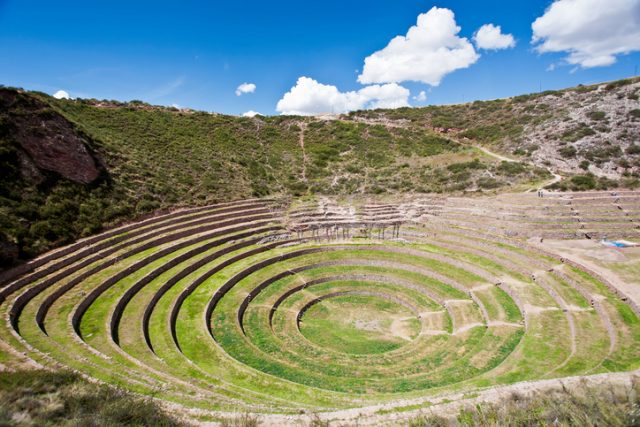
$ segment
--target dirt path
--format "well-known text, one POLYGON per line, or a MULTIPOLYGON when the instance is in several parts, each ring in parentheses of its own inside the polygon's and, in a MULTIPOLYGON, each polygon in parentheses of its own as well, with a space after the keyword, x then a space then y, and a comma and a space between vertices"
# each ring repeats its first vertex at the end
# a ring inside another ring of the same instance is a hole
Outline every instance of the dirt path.
POLYGON ((468 144, 468 145, 480 150, 481 151, 490 156, 502 161, 511 162, 519 162, 519 160, 513 159, 494 152, 493 152, 482 146, 473 144, 468 144))
MULTIPOLYGON (((508 162, 519 162, 526 163, 532 166, 537 167, 535 163, 531 161, 516 159, 494 152, 483 146, 458 139, 455 135, 447 134, 445 137, 452 140, 461 145, 469 147, 472 147, 481 151, 485 154, 498 160, 508 162)), ((387 127, 394 128, 406 128, 407 124, 404 122, 396 122, 389 120, 369 120, 360 118, 356 121, 373 125, 376 124, 381 124, 387 127)), ((526 190, 525 192, 530 192, 556 183, 563 179, 563 177, 555 172, 549 167, 545 167, 548 172, 553 176, 553 178, 531 188, 526 190)))
POLYGON ((298 122, 298 126, 300 127, 299 142, 300 147, 302 152, 302 168, 301 177, 302 181, 307 182, 306 173, 306 165, 308 160, 305 149, 305 142, 304 140, 305 136, 305 132, 307 128, 307 122, 298 122))
MULTIPOLYGON (((511 158, 505 156, 491 151, 485 147, 473 144, 468 144, 468 145, 476 148, 488 155, 499 160, 507 162, 519 162, 526 163, 532 166, 537 167, 534 162, 530 161, 523 161, 511 158)), ((546 167, 547 171, 554 177, 549 180, 542 183, 534 188, 527 189, 525 192, 530 192, 538 188, 544 188, 548 186, 556 183, 560 181, 563 177, 553 171, 550 167, 546 167)))
POLYGON ((552 179, 542 186, 545 187, 551 185, 562 180, 563 177, 560 175, 554 172, 549 168, 546 169, 553 175, 553 179, 552 179))

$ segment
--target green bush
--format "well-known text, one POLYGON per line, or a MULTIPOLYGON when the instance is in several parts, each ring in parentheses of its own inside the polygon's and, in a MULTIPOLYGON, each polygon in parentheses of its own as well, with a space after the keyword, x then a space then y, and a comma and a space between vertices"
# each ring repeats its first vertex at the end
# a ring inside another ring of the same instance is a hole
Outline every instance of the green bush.
POLYGON ((447 170, 453 173, 457 173, 469 170, 473 170, 482 169, 486 166, 477 159, 473 159, 475 160, 468 162, 454 163, 447 166, 447 170))
POLYGON ((605 90, 609 91, 612 90, 634 83, 634 79, 622 79, 624 80, 620 80, 613 82, 610 83, 605 86, 605 90))
POLYGON ((614 145, 609 142, 602 142, 599 146, 593 147, 583 151, 582 155, 587 159, 598 164, 604 163, 616 158, 620 157, 622 154, 622 150, 619 145, 614 145))
POLYGON ((565 158, 575 158, 577 153, 577 151, 575 147, 569 145, 567 146, 561 147, 558 151, 561 156, 565 158))
POLYGON ((479 188, 488 189, 493 189, 497 188, 501 186, 500 182, 495 179, 496 178, 488 177, 482 177, 477 180, 477 184, 479 188))
POLYGON ((636 155, 640 154, 640 145, 634 144, 632 144, 628 146, 626 150, 625 149, 626 154, 632 155, 636 155))
POLYGON ((525 173, 527 171, 527 167, 524 163, 516 162, 512 162, 502 161, 496 169, 498 173, 508 176, 514 176, 525 173))
MULTIPOLYGON (((603 177, 597 177, 590 173, 579 175, 575 175, 570 178, 546 187, 550 189, 565 191, 569 190, 574 191, 605 190, 616 188, 620 187, 620 182, 603 177)), ((624 182, 622 186, 626 186, 624 182)))
POLYGON ((561 139, 568 142, 575 142, 585 137, 594 135, 597 133, 584 123, 580 123, 578 126, 573 128, 566 131, 561 135, 561 139))
POLYGON ((606 119, 606 113, 602 111, 590 111, 586 114, 589 119, 590 119, 594 121, 601 121, 606 119))
POLYGON ((582 191, 591 190, 595 189, 597 184, 595 177, 591 173, 586 175, 578 175, 571 177, 570 181, 571 183, 571 187, 573 191, 582 191))

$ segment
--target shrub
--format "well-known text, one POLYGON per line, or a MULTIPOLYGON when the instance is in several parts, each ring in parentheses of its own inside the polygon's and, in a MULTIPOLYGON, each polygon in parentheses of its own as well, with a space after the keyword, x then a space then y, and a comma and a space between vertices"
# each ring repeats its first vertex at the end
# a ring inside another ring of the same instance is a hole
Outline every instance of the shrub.
POLYGON ((596 180, 593 174, 587 174, 585 175, 577 175, 572 177, 570 181, 571 183, 571 188, 575 191, 580 191, 591 190, 596 188, 596 180))
POLYGON ((624 159, 620 159, 617 161, 617 165, 624 168, 628 168, 631 167, 631 166, 628 160, 623 158, 624 159))
POLYGON ((565 158, 575 158, 577 153, 577 151, 574 147, 569 145, 561 148, 558 151, 561 156, 565 158))
POLYGON ((622 79, 624 80, 620 80, 613 82, 610 83, 605 86, 605 90, 609 91, 626 85, 632 84, 635 81, 632 79, 622 79))
POLYGON ((600 164, 604 162, 610 161, 612 158, 616 158, 622 156, 622 150, 619 145, 613 145, 609 142, 605 142, 600 146, 591 148, 583 152, 584 157, 593 162, 600 164))
POLYGON ((525 164, 518 162, 512 162, 502 161, 500 165, 497 167, 497 171, 502 174, 508 176, 515 176, 524 173, 527 169, 525 164))
POLYGON ((586 114, 589 119, 596 121, 601 121, 606 119, 606 113, 602 111, 590 111, 586 114))
POLYGON ((570 142, 575 142, 585 137, 594 135, 597 133, 584 123, 581 123, 576 127, 568 130, 563 133, 561 137, 562 140, 570 142))
POLYGON ((629 178, 622 181, 622 187, 628 188, 631 189, 636 189, 640 188, 640 179, 636 178, 629 178))
POLYGON ((477 180, 477 183, 478 187, 485 189, 492 189, 497 188, 501 186, 500 182, 495 179, 496 178, 488 177, 482 177, 477 180))
POLYGON ((640 145, 634 144, 632 144, 628 146, 626 150, 625 149, 626 154, 632 155, 636 155, 640 154, 640 145))
POLYGON ((466 162, 454 163, 447 166, 447 170, 453 173, 457 173, 468 170, 481 169, 486 166, 477 159, 472 160, 474 161, 466 162))

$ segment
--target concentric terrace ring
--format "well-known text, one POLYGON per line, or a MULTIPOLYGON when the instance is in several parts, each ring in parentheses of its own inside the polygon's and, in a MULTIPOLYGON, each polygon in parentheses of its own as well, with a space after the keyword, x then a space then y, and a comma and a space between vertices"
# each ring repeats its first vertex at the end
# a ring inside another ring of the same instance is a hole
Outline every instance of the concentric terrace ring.
MULTIPOLYGON (((0 340, 8 344, 8 351, 19 352, 46 366, 65 366, 99 380, 196 409, 296 413, 302 409, 316 411, 356 407, 385 402, 392 405, 449 391, 467 391, 521 381, 637 368, 640 351, 640 329, 637 309, 589 271, 543 253, 521 242, 441 221, 436 224, 388 222, 393 232, 375 232, 375 217, 368 218, 364 233, 357 233, 358 223, 348 222, 349 232, 322 231, 321 217, 311 211, 292 214, 300 223, 313 223, 313 227, 288 230, 282 208, 273 201, 253 199, 181 211, 118 228, 43 256, 6 277, 0 288, 0 307, 6 319, 0 328, 0 340)), ((369 211, 386 213, 394 210, 386 207, 369 211)))

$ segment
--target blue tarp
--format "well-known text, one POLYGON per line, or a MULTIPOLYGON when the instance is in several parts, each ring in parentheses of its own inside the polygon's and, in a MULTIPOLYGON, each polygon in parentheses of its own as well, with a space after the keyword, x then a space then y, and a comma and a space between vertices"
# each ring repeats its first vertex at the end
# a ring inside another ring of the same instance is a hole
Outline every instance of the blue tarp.
POLYGON ((606 246, 622 248, 624 248, 636 246, 636 244, 625 242, 620 241, 616 241, 602 240, 601 243, 606 246))

